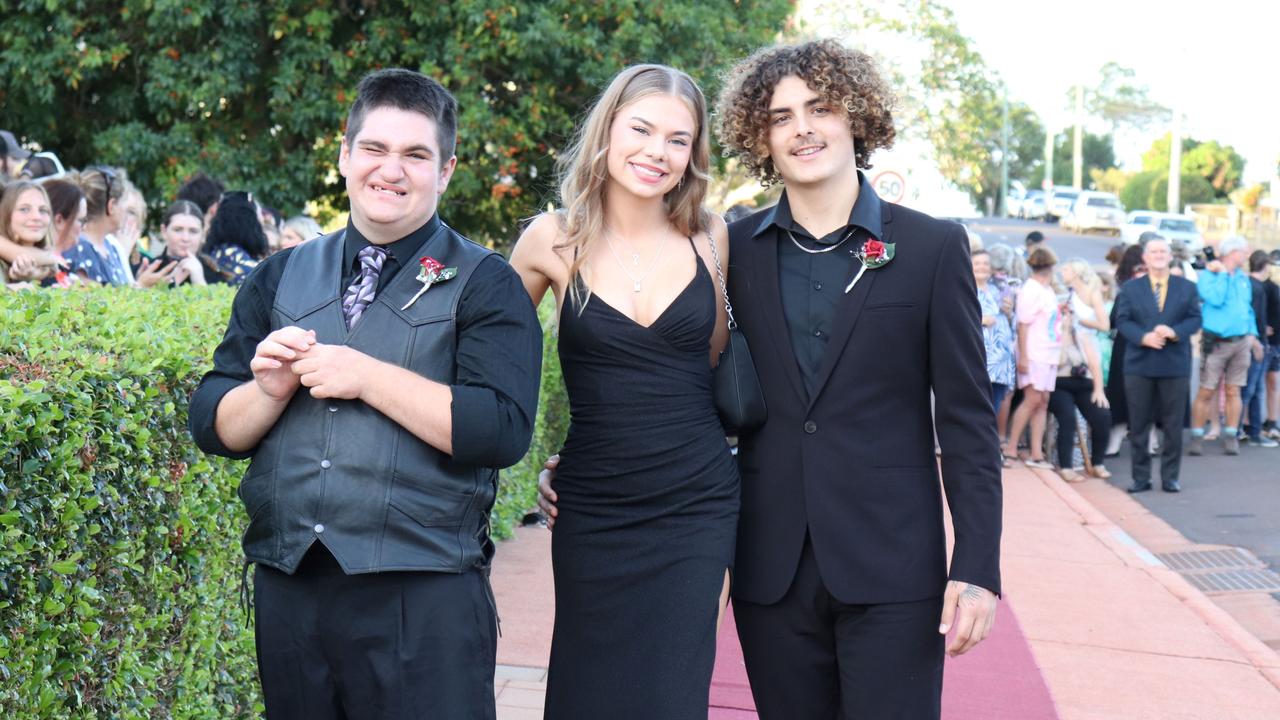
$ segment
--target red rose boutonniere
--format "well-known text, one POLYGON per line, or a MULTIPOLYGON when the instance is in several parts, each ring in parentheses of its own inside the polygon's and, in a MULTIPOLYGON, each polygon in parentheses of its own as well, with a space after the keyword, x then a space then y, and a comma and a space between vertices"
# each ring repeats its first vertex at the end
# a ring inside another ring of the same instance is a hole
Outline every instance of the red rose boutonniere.
POLYGON ((440 261, 428 256, 420 258, 420 268, 417 280, 423 284, 422 288, 402 307, 402 311, 406 310, 418 300, 432 285, 450 280, 457 275, 457 267, 445 267, 440 261))
POLYGON ((889 263, 895 255, 895 243, 884 243, 875 238, 869 238, 855 255, 861 262, 861 267, 846 288, 845 293, 850 292, 868 269, 877 269, 889 263))

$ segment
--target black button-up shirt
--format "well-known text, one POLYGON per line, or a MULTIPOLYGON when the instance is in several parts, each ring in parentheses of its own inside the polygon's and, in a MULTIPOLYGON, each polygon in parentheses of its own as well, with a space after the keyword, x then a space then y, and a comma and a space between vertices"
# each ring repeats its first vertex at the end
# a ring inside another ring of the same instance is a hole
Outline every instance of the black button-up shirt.
POLYGON ((834 321, 836 308, 844 294, 844 290, 861 266, 855 254, 868 238, 882 238, 881 202, 863 174, 859 171, 859 194, 845 225, 819 239, 794 220, 785 191, 774 209, 762 218, 755 235, 758 239, 771 238, 777 243, 781 302, 791 344, 807 393, 812 396, 834 321))
MULTIPOLYGON (((520 305, 528 296, 519 278, 499 256, 484 258, 463 290, 458 309, 457 379, 452 386, 453 459, 482 467, 506 467, 518 461, 526 448, 520 439, 528 437, 534 422, 540 379, 542 332, 531 303, 520 305), (527 368, 528 372, 511 372, 512 367, 527 368)), ((267 257, 248 276, 235 298, 226 334, 214 354, 214 368, 204 376, 190 403, 189 424, 197 445, 208 452, 236 458, 250 457, 254 451, 235 453, 226 448, 217 435, 215 425, 217 405, 228 391, 254 378, 249 366, 259 342, 271 332, 271 311, 291 248, 267 257)), ((414 254, 441 224, 435 215, 423 227, 384 247, 389 251, 378 279, 379 292, 402 270, 416 273, 419 263, 414 254)), ((342 288, 348 287, 358 272, 357 253, 371 243, 350 223, 344 238, 342 288)))

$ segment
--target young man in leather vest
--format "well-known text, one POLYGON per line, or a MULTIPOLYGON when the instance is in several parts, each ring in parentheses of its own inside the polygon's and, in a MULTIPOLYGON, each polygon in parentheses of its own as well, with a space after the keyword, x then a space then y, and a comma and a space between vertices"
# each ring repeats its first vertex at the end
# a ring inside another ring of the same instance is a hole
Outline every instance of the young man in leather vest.
POLYGON ((778 204, 730 224, 729 293, 764 387, 769 416, 764 427, 740 437, 739 458, 743 487, 733 591, 734 614, 761 720, 793 718, 938 718, 945 652, 963 654, 987 636, 995 616, 1001 527, 1001 462, 965 229, 879 199, 863 172, 873 151, 893 144, 892 94, 870 57, 829 40, 764 49, 731 70, 717 113, 722 146, 765 183, 782 182, 785 190, 778 204), (955 530, 954 553, 948 568, 940 491, 944 490, 955 530), (934 428, 941 448, 941 490, 934 450, 934 428))
POLYGON ((441 222, 436 209, 456 166, 456 101, 438 82, 412 71, 378 70, 361 81, 338 156, 352 210, 346 229, 270 256, 253 271, 235 299, 227 332, 190 404, 191 433, 204 451, 252 461, 239 492, 250 518, 243 542, 247 562, 255 563, 256 639, 267 715, 274 720, 342 718, 494 718, 495 611, 486 575, 493 550, 488 534, 488 513, 495 499, 497 468, 513 465, 527 450, 534 422, 541 358, 541 329, 518 277, 497 254, 471 242, 441 222))

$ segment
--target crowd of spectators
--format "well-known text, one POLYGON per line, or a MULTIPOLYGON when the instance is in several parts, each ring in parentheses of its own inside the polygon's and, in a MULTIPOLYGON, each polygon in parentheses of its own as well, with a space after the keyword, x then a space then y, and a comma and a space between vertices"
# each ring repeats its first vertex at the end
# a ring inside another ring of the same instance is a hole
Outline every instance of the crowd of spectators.
POLYGON ((1161 456, 1160 485, 1167 492, 1179 492, 1184 429, 1190 431, 1185 453, 1199 456, 1220 440, 1223 454, 1238 455, 1241 443, 1264 448, 1280 447, 1280 252, 1251 248, 1243 238, 1227 238, 1194 257, 1183 244, 1148 232, 1133 246, 1118 245, 1109 252, 1105 269, 1075 257, 1061 262, 1039 231, 1028 234, 1022 249, 1000 244, 984 247, 979 237, 971 237, 973 268, 981 309, 992 401, 997 410, 1006 467, 1022 460, 1028 466, 1057 470, 1069 483, 1111 476, 1104 464, 1129 440, 1133 457, 1133 493, 1151 489, 1152 457, 1161 456))
POLYGON ((140 288, 168 288, 181 285, 238 284, 269 253, 318 237, 323 232, 314 219, 301 215, 285 222, 278 211, 256 200, 252 193, 241 190, 227 191, 222 183, 201 171, 187 179, 155 223, 148 224, 148 208, 154 206, 129 179, 126 169, 98 164, 79 170, 65 168, 55 153, 24 149, 12 132, 0 129, 0 285, 13 290, 40 287, 128 286, 140 288))

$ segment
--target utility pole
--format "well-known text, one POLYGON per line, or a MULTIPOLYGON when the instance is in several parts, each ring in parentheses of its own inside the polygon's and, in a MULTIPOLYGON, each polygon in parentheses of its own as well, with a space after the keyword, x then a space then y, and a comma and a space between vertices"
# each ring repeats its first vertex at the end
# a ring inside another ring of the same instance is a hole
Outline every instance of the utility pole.
POLYGON ((1175 103, 1172 115, 1172 123, 1170 139, 1170 161, 1168 181, 1167 206, 1167 212, 1178 213, 1182 211, 1180 200, 1181 159, 1182 121, 1180 107, 1175 103))
POLYGON ((1045 163, 1045 173, 1042 188, 1046 193, 1054 186, 1054 176, 1053 169, 1054 155, 1055 133, 1046 122, 1045 163))
POLYGON ((1007 85, 1003 88, 1002 105, 1002 141, 1001 164, 1001 187, 999 208, 997 213, 998 217, 1008 217, 1008 212, 1007 198, 1009 190, 1009 170, 1008 166, 1010 126, 1009 119, 1009 110, 1007 90, 1007 85))
POLYGON ((1073 147, 1073 187, 1078 191, 1083 189, 1083 132, 1084 110, 1084 87, 1082 82, 1076 85, 1074 142, 1073 147))

